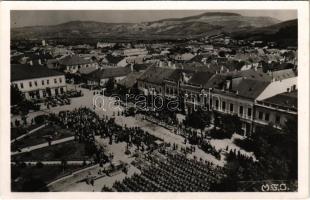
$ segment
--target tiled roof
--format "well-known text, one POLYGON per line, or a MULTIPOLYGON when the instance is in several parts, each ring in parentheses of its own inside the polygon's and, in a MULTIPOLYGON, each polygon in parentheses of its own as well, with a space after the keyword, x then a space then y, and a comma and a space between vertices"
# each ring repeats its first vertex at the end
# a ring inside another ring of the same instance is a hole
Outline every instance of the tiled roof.
POLYGON ((236 85, 232 87, 233 92, 234 91, 237 91, 238 96, 240 96, 252 99, 256 99, 264 90, 270 83, 271 82, 267 82, 251 79, 243 79, 236 85))
POLYGON ((209 88, 222 88, 222 87, 224 83, 228 77, 227 75, 219 74, 214 74, 204 86, 204 88, 208 89, 209 88))
POLYGON ((262 81, 271 81, 272 78, 267 74, 261 71, 256 70, 252 69, 250 69, 248 70, 240 71, 224 73, 223 75, 226 75, 234 77, 232 78, 243 77, 248 79, 252 79, 262 81))
POLYGON ((189 81, 189 83, 197 85, 201 85, 202 86, 206 85, 209 80, 213 75, 213 73, 209 72, 195 72, 192 77, 189 81))
POLYGON ((48 67, 40 66, 35 66, 19 64, 12 64, 11 67, 11 81, 25 80, 39 78, 55 76, 63 75, 63 73, 46 68, 48 67))
POLYGON ((139 80, 143 80, 144 81, 153 83, 158 84, 162 84, 163 80, 170 76, 175 70, 175 69, 164 68, 158 67, 150 67, 140 76, 139 80))
POLYGON ((135 83, 136 83, 138 78, 142 75, 142 72, 133 72, 129 74, 124 78, 125 79, 120 80, 118 84, 123 86, 127 88, 129 88, 133 87, 135 83))
POLYGON ((273 79, 277 81, 290 78, 295 77, 297 76, 296 72, 292 69, 283 69, 285 70, 280 70, 271 72, 270 75, 273 79))
POLYGON ((62 65, 68 66, 69 65, 73 65, 86 64, 93 63, 93 61, 91 60, 87 60, 83 58, 78 56, 79 55, 70 55, 58 61, 62 65))
POLYGON ((120 61, 124 59, 124 56, 113 56, 109 54, 105 57, 109 63, 116 64, 120 62, 120 61))
POLYGON ((100 69, 92 72, 86 75, 87 78, 93 80, 103 79, 115 77, 119 77, 128 75, 131 71, 132 70, 128 67, 118 67, 114 68, 110 68, 100 69))
POLYGON ((263 102, 269 103, 286 107, 295 108, 297 108, 298 98, 297 100, 297 95, 298 93, 296 89, 295 91, 282 93, 271 97, 263 100, 263 102))
POLYGON ((91 67, 83 67, 79 69, 79 73, 82 74, 88 74, 96 70, 98 68, 94 66, 89 66, 91 67))

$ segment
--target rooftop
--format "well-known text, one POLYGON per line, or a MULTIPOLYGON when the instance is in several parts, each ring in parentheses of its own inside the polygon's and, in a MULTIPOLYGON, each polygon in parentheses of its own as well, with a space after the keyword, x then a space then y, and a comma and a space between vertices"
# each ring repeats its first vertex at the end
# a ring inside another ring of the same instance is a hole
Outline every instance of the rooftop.
POLYGON ((26 80, 39 78, 56 76, 63 75, 63 73, 46 68, 48 67, 40 66, 34 66, 23 64, 12 64, 11 67, 11 81, 13 81, 26 80))
POLYGON ((130 67, 117 67, 113 68, 107 68, 96 70, 86 75, 86 77, 93 80, 104 79, 118 77, 120 77, 128 75, 131 71, 130 67))
POLYGON ((93 61, 91 60, 87 60, 77 55, 70 55, 58 61, 62 65, 68 66, 66 65, 73 65, 86 64, 93 63, 93 61))
POLYGON ((127 88, 129 88, 133 87, 135 83, 136 83, 138 78, 142 75, 142 72, 131 72, 131 73, 127 75, 124 79, 120 80, 118 84, 123 86, 127 88))
POLYGON ((264 103, 268 103, 285 107, 293 108, 297 108, 297 104, 298 100, 297 97, 298 93, 297 90, 295 90, 291 92, 287 92, 279 94, 263 100, 264 103))

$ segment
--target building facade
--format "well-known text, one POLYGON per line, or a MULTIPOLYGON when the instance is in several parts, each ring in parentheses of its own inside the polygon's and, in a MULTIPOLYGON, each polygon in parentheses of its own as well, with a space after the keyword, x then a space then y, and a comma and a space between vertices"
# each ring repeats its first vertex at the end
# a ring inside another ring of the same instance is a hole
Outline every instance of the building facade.
POLYGON ((36 99, 40 99, 59 95, 64 94, 67 90, 66 82, 65 77, 62 73, 55 71, 49 69, 42 66, 18 65, 12 65, 11 70, 11 84, 15 85, 23 94, 27 100, 36 99))

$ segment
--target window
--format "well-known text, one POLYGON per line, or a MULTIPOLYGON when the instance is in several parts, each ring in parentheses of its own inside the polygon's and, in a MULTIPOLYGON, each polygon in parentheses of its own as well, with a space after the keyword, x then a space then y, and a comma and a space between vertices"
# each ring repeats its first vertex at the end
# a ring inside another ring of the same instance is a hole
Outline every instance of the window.
POLYGON ((20 83, 20 88, 24 88, 23 83, 20 83))
POLYGON ((222 110, 225 111, 226 109, 226 102, 223 101, 222 104, 222 110))
POLYGON ((263 112, 259 111, 258 116, 258 117, 261 121, 263 118, 263 112))
POLYGON ((240 106, 239 109, 239 114, 242 115, 243 115, 243 106, 240 106))
POLYGON ((33 82, 29 81, 29 87, 32 87, 32 83, 33 82))
POLYGON ((34 81, 35 86, 39 85, 37 83, 37 81, 34 81))
POLYGON ((247 113, 248 117, 250 117, 252 116, 252 109, 250 108, 248 108, 248 115, 247 113))
POLYGON ((234 111, 234 107, 232 103, 230 103, 230 112, 233 112, 234 111))
POLYGON ((41 92, 43 93, 43 97, 46 97, 46 91, 44 90, 41 92))
POLYGON ((280 116, 278 115, 276 115, 276 120, 275 121, 277 124, 280 123, 280 116))
POLYGON ((49 80, 47 80, 47 85, 49 85, 49 80))
POLYGON ((44 80, 42 80, 41 83, 43 86, 45 84, 44 80))
POLYGON ((215 106, 217 110, 219 106, 219 101, 217 100, 216 99, 215 106))
POLYGON ((265 113, 265 121, 269 121, 269 117, 270 119, 269 115, 270 117, 269 113, 265 113))
POLYGON ((62 78, 59 78, 59 82, 62 83, 62 78))
POLYGON ((54 81, 55 85, 57 83, 57 79, 55 77, 54 81))
POLYGON ((62 88, 60 88, 60 93, 63 94, 64 93, 64 89, 62 88))

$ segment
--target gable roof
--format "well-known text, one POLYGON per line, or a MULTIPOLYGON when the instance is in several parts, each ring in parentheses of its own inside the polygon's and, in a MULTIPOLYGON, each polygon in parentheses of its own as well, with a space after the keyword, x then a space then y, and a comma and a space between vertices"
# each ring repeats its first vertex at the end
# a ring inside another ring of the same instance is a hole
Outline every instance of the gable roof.
POLYGON ((129 74, 123 79, 118 82, 118 84, 127 88, 129 88, 133 87, 135 83, 136 83, 138 78, 142 75, 142 72, 132 72, 129 74))
POLYGON ((92 72, 86 75, 86 79, 87 78, 91 80, 97 80, 110 78, 126 76, 127 75, 131 72, 131 69, 128 67, 114 67, 116 68, 111 68, 99 69, 92 72))
POLYGON ((249 79, 254 79, 260 81, 271 81, 272 79, 269 75, 261 71, 256 70, 252 69, 248 69, 250 70, 245 70, 241 71, 231 72, 223 73, 223 75, 227 75, 233 77, 231 78, 236 78, 241 77, 249 79))
POLYGON ((264 102, 268 103, 285 107, 293 108, 297 108, 298 99, 297 98, 297 94, 298 94, 297 90, 290 92, 286 92, 278 94, 269 98, 263 100, 263 102, 264 102))
POLYGON ((234 91, 237 91, 238 96, 240 96, 252 99, 256 99, 264 90, 270 83, 270 82, 261 81, 252 79, 243 79, 236 85, 232 87, 233 92, 234 91))
POLYGON ((107 56, 105 57, 108 62, 108 63, 117 64, 118 63, 126 57, 122 56, 114 56, 110 54, 107 54, 109 55, 105 55, 107 56))
POLYGON ((285 70, 281 70, 270 72, 270 76, 276 81, 277 81, 290 78, 295 77, 297 76, 296 72, 292 69, 283 69, 285 70))
POLYGON ((48 67, 40 66, 34 66, 23 64, 12 64, 11 67, 11 81, 27 80, 32 79, 48 77, 57 76, 63 75, 63 73, 46 68, 48 67))
POLYGON ((79 69, 79 73, 82 74, 88 74, 98 69, 96 68, 98 67, 92 66, 88 67, 82 67, 79 69))
POLYGON ((59 61, 60 64, 63 65, 67 66, 68 65, 73 65, 86 64, 93 63, 93 61, 91 60, 87 60, 77 55, 70 55, 68 56, 67 56, 60 60, 59 61))
POLYGON ((141 80, 152 83, 158 84, 162 84, 163 81, 172 74, 175 70, 175 69, 164 68, 160 67, 149 67, 139 78, 139 80, 141 80))

